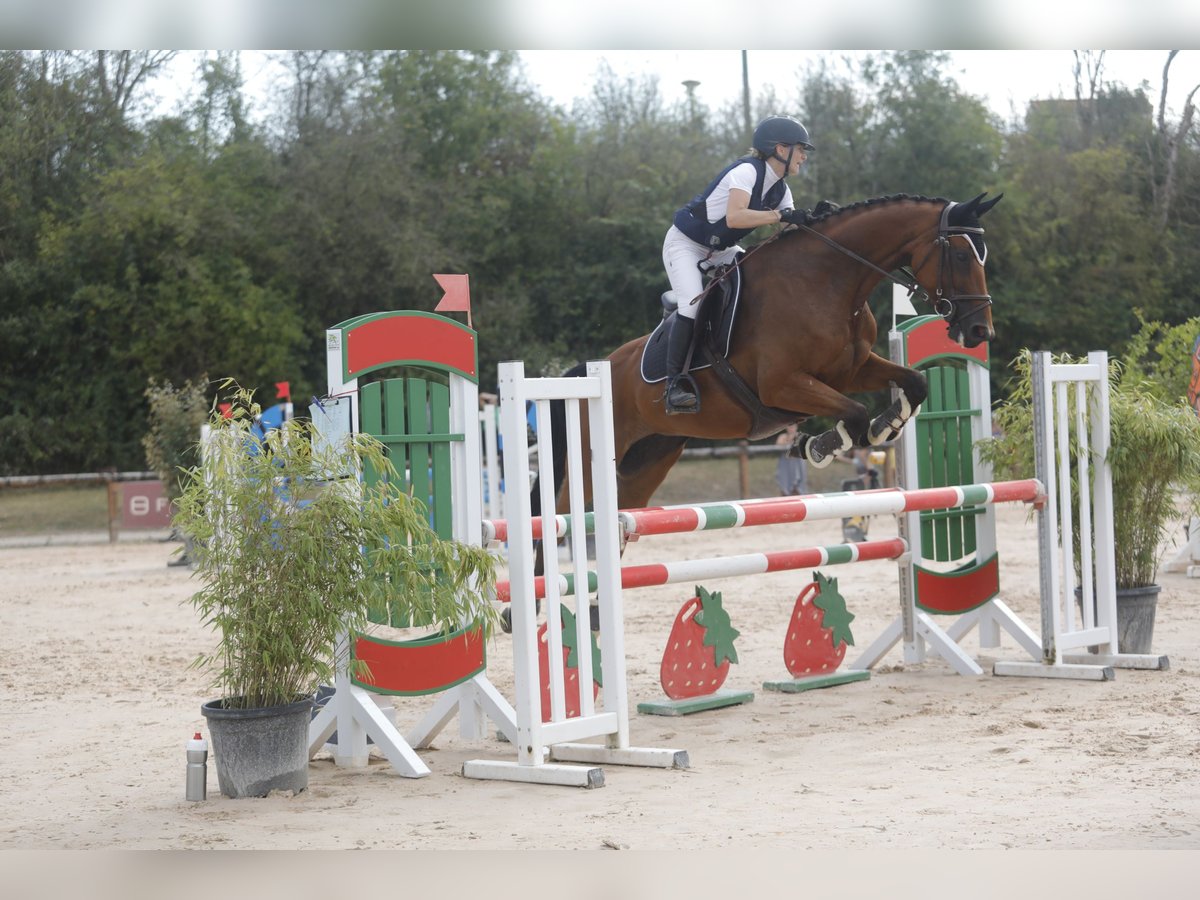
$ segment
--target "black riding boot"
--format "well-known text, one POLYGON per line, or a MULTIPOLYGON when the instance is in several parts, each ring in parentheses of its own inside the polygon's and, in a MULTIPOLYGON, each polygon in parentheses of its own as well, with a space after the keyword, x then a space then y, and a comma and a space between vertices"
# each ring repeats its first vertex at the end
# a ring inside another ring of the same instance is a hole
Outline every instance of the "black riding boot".
POLYGON ((666 390, 664 396, 666 414, 693 414, 699 412, 700 404, 695 384, 690 375, 681 375, 691 344, 695 325, 695 321, 676 313, 668 340, 667 357, 667 369, 668 377, 666 390))

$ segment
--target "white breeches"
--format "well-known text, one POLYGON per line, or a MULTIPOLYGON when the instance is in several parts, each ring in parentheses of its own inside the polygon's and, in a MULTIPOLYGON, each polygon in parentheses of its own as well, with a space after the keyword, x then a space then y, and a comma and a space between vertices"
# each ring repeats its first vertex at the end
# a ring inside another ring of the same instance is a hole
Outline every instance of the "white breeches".
POLYGON ((708 249, 692 240, 672 225, 665 236, 662 254, 665 269, 673 291, 677 297, 679 315, 694 320, 699 312, 699 304, 691 304, 691 300, 702 292, 703 282, 700 264, 705 269, 732 262, 740 250, 738 245, 710 253, 708 249))

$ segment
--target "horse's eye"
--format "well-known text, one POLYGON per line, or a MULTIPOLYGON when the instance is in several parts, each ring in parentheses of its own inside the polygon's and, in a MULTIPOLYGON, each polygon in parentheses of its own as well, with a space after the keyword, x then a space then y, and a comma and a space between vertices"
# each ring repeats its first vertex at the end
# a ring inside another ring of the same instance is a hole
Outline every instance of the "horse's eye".
POLYGON ((968 254, 964 251, 959 251, 955 254, 959 262, 966 262, 969 258, 968 254))

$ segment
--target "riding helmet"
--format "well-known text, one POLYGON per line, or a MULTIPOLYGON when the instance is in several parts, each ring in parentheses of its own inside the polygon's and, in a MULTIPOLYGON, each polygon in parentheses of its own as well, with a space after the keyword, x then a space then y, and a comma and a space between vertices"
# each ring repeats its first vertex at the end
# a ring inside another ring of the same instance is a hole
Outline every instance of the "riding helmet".
POLYGON ((754 132, 752 146, 761 153, 768 156, 772 154, 776 144, 797 145, 810 152, 815 149, 809 141, 809 133, 803 124, 790 116, 777 115, 768 117, 758 124, 754 132))

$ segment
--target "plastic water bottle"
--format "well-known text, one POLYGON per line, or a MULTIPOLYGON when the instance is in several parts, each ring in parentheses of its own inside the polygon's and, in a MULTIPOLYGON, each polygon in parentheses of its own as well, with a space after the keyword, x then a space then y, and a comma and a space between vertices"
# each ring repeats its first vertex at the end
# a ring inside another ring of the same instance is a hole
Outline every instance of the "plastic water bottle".
POLYGON ((193 738, 187 742, 186 801, 201 801, 206 800, 208 744, 197 731, 193 738))

